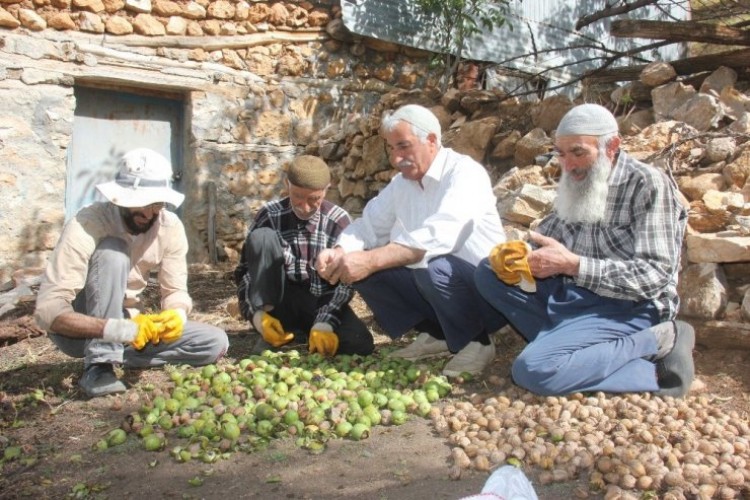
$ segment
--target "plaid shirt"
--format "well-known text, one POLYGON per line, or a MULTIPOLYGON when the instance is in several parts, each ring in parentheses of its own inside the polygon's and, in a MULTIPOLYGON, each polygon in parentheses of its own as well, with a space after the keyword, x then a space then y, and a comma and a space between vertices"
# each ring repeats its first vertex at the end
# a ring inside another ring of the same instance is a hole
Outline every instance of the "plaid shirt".
MULTIPOLYGON (((340 324, 339 315, 342 307, 350 301, 353 295, 353 289, 348 285, 341 284, 334 286, 322 279, 313 267, 319 253, 324 249, 333 247, 339 235, 351 222, 349 214, 342 208, 328 201, 324 200, 317 214, 308 221, 301 220, 294 214, 288 197, 268 203, 258 212, 249 232, 255 229, 265 227, 273 229, 281 236, 287 279, 295 283, 309 283, 311 294, 317 297, 330 296, 329 301, 318 310, 315 322, 324 322, 330 324, 335 330, 340 324)), ((239 304, 244 317, 250 321, 255 311, 247 296, 247 292, 252 286, 243 250, 240 262, 235 271, 235 280, 238 286, 239 304)))
POLYGON ((681 250, 687 219, 687 212, 678 199, 673 185, 663 172, 637 160, 620 151, 610 176, 606 210, 603 221, 596 223, 566 223, 554 212, 543 219, 536 230, 560 242, 568 249, 581 257, 579 274, 574 279, 577 285, 584 287, 602 296, 635 301, 649 300, 654 302, 662 321, 674 318, 678 310, 677 281, 681 250))

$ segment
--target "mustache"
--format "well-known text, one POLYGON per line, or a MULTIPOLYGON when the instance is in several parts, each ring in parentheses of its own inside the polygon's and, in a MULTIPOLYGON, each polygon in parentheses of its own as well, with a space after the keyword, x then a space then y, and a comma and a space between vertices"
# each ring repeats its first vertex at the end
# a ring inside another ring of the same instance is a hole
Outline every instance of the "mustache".
POLYGON ((414 163, 410 160, 402 160, 396 164, 396 167, 400 169, 412 167, 414 163))

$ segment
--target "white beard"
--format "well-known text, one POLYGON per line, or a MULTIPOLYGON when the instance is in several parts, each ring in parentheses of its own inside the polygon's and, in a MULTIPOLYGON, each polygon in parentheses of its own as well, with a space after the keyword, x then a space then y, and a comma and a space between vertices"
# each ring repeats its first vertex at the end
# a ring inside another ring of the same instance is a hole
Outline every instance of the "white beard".
POLYGON ((573 180, 569 174, 563 170, 554 205, 556 212, 561 219, 569 223, 594 223, 602 221, 605 214, 607 197, 609 188, 608 178, 612 168, 612 163, 606 155, 604 151, 600 150, 598 157, 585 178, 580 181, 573 180))

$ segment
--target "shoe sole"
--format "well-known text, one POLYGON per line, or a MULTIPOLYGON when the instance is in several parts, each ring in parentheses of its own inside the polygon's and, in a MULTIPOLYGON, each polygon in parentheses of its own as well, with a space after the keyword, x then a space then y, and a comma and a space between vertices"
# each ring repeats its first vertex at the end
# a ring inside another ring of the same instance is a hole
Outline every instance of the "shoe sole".
POLYGON ((694 379, 695 371, 692 352, 695 345, 695 332, 691 325, 682 321, 675 321, 676 331, 675 344, 671 352, 656 363, 657 371, 657 378, 660 388, 655 394, 661 396, 683 397, 687 394, 694 379))

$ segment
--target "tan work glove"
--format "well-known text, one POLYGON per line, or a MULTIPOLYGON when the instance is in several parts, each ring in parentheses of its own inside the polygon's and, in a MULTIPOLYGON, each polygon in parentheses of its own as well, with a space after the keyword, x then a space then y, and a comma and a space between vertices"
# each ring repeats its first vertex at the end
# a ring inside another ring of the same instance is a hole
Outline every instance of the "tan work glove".
POLYGON ((263 339, 274 347, 279 347, 288 343, 293 340, 294 334, 284 331, 280 321, 264 311, 257 311, 253 316, 253 324, 256 330, 262 335, 263 339))
POLYGON ((158 340, 170 343, 179 339, 182 335, 184 327, 187 317, 185 311, 181 309, 169 309, 154 315, 149 315, 158 329, 158 340))
POLYGON ((108 319, 104 326, 102 338, 106 341, 113 342, 130 343, 135 349, 140 350, 144 348, 147 343, 152 342, 158 343, 158 330, 156 326, 149 316, 141 314, 129 319, 108 319))
POLYGON ((519 285, 522 290, 526 292, 532 293, 536 291, 536 286, 535 279, 530 271, 527 258, 532 249, 526 242, 519 240, 515 240, 496 245, 489 254, 489 261, 491 266, 498 278, 508 285, 519 285))
POLYGON ((311 329, 308 342, 309 346, 309 352, 313 353, 317 352, 324 356, 333 356, 336 354, 339 344, 339 339, 337 335, 333 330, 330 324, 322 322, 319 322, 314 324, 311 329))

